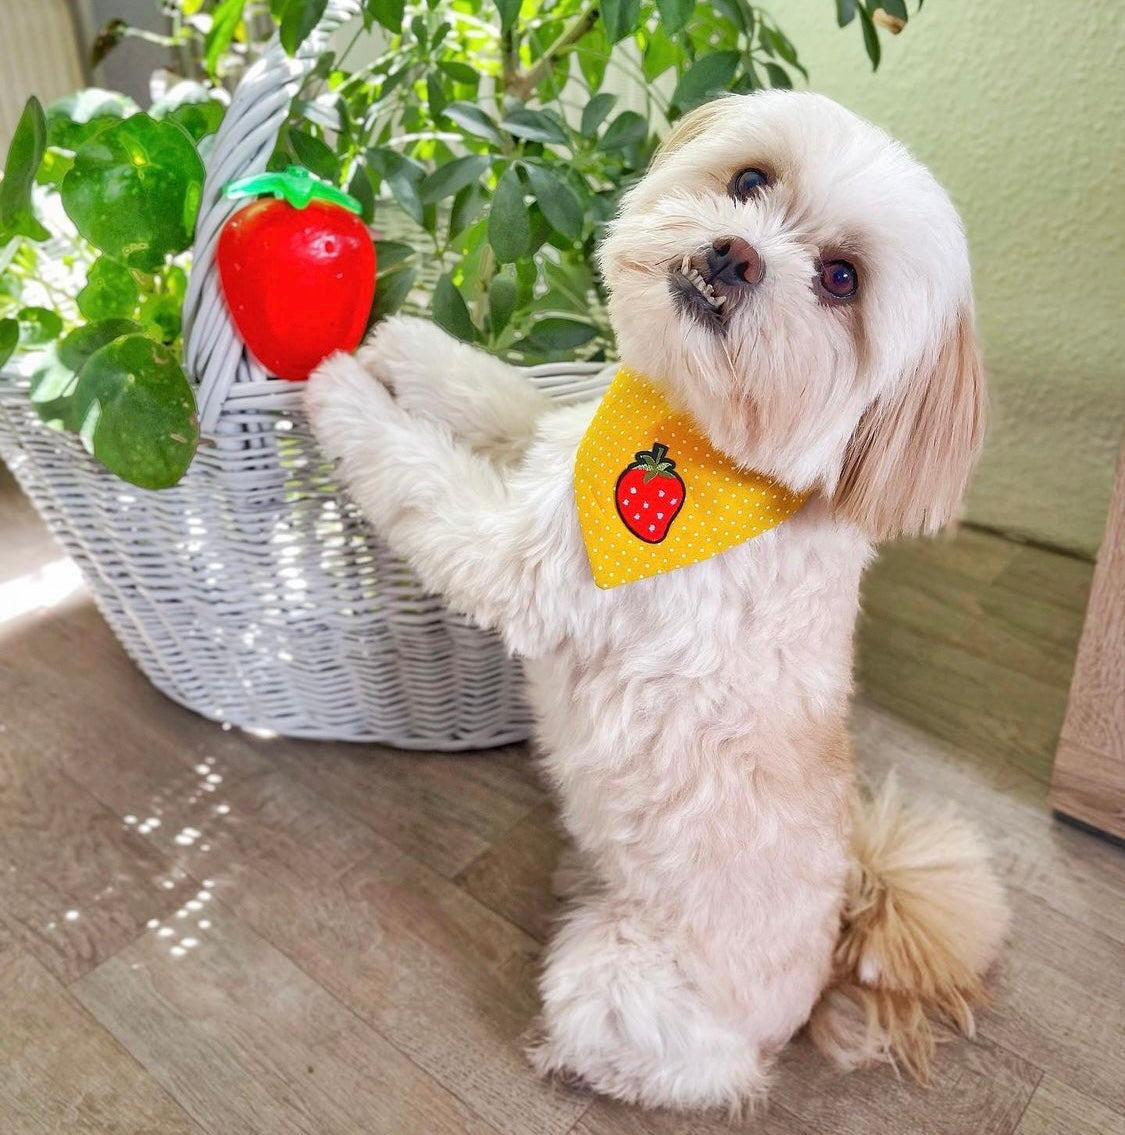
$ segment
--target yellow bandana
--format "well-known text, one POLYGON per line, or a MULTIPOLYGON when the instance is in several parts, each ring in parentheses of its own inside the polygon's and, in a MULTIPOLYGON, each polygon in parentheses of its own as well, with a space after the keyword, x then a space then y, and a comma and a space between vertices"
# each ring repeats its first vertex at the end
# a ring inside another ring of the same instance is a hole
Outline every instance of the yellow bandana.
POLYGON ((608 389, 579 446, 576 459, 575 483, 578 514, 596 585, 604 589, 646 578, 708 559, 784 522, 802 507, 809 494, 797 494, 763 474, 744 471, 710 445, 687 414, 674 411, 656 387, 642 376, 623 366, 608 389))

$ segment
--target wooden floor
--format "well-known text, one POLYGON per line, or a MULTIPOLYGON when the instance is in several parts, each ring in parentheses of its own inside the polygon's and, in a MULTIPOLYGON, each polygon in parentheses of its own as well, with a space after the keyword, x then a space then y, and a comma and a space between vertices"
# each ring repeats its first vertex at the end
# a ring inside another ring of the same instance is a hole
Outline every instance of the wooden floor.
MULTIPOLYGON (((518 1038, 536 1008, 535 970, 552 913, 547 880, 557 845, 550 805, 520 747, 477 756, 415 756, 347 746, 257 739, 204 722, 156 694, 125 658, 24 505, 0 484, 0 1133, 79 1132, 137 1135, 444 1135, 459 1132, 535 1135, 713 1135, 733 1129, 726 1121, 641 1113, 537 1082, 523 1062, 518 1038)), ((1089 576, 1089 566, 968 531, 952 544, 893 549, 869 581, 862 671, 867 689, 854 725, 863 767, 875 775, 894 765, 911 791, 955 799, 988 831, 1010 886, 1016 921, 993 1006, 981 1015, 978 1040, 943 1047, 934 1088, 924 1092, 884 1069, 840 1078, 800 1041, 784 1057, 768 1113, 744 1126, 763 1135, 991 1135, 1125 1135, 1125 851, 1049 818, 1044 787, 1089 576)))

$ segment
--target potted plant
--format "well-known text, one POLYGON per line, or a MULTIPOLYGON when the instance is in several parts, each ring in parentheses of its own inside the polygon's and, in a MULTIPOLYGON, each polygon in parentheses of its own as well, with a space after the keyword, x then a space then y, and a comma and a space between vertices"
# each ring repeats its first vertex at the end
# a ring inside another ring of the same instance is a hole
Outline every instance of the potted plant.
MULTIPOLYGON (((592 254, 620 196, 642 173, 667 122, 718 93, 788 85, 803 71, 795 48, 767 12, 746 0, 554 0, 423 0, 173 0, 167 33, 155 36, 114 21, 98 40, 99 55, 130 34, 156 38, 170 53, 147 112, 111 91, 84 91, 45 108, 29 99, 9 148, 0 190, 0 368, 0 450, 83 568, 114 628, 158 686, 205 713, 292 732, 431 744, 478 744, 522 735, 517 684, 499 646, 488 639, 491 709, 480 711, 478 692, 426 721, 436 679, 401 673, 402 658, 417 653, 387 610, 395 593, 414 616, 433 607, 342 501, 302 425, 298 390, 265 374, 237 343, 217 292, 213 260, 218 226, 236 206, 222 199, 222 182, 238 174, 299 165, 356 197, 376 242, 379 276, 370 321, 400 309, 426 313, 457 337, 563 377, 579 392, 614 350, 592 254), (299 648, 331 624, 313 667, 322 690, 335 683, 368 708, 317 705, 299 648), (372 650, 398 675, 372 683, 372 650), (155 555, 167 573, 161 589, 148 583, 155 555), (128 493, 115 478, 164 493, 128 493)), ((837 21, 859 23, 873 64, 878 62, 878 28, 899 31, 907 16, 903 0, 836 0, 837 21)), ((444 611, 434 617, 449 653, 448 640, 471 633, 444 611)))

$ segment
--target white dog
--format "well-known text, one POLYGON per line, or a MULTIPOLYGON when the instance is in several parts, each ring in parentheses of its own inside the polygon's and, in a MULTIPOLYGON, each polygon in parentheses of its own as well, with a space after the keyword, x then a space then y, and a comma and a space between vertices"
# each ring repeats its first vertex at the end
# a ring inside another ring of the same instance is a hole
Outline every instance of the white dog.
POLYGON ((554 407, 514 370, 413 319, 385 323, 354 359, 335 355, 311 380, 307 405, 316 433, 363 511, 428 586, 485 626, 495 627, 525 660, 540 747, 579 859, 569 876, 573 901, 544 960, 542 1027, 530 1053, 537 1068, 647 1106, 737 1108, 763 1095, 772 1056, 807 1021, 814 1040, 843 1066, 894 1059, 924 1078, 933 1041, 922 1009, 932 1006, 971 1031, 970 1006, 1007 930, 1006 904, 980 841, 948 812, 907 812, 891 793, 857 804, 846 727, 860 577, 875 542, 898 533, 933 532, 954 517, 982 439, 983 399, 966 244, 954 207, 932 176, 886 135, 819 95, 773 92, 720 99, 683 119, 623 206, 600 255, 622 362, 646 377, 731 462, 810 496, 796 514, 752 539, 673 571, 603 590, 595 585, 576 505, 574 458, 596 406, 554 407))

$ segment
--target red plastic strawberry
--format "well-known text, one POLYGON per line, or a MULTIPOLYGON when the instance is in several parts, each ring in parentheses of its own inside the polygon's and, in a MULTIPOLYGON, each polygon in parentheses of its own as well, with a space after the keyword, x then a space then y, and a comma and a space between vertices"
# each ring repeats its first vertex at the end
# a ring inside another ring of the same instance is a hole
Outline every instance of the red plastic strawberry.
POLYGON ((370 234, 359 216, 360 202, 297 166, 284 173, 271 172, 242 179, 227 186, 223 192, 230 197, 272 194, 235 213, 223 227, 216 252, 221 285, 232 318, 250 352, 272 374, 292 381, 303 381, 319 363, 336 350, 351 351, 360 343, 367 324, 375 288, 376 256, 370 234))
POLYGON ((625 524, 635 536, 648 543, 655 544, 664 540, 672 522, 682 507, 686 493, 686 485, 675 470, 675 462, 667 459, 668 447, 655 442, 652 449, 635 453, 636 460, 624 470, 616 482, 615 501, 618 513, 625 524))

